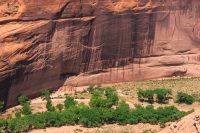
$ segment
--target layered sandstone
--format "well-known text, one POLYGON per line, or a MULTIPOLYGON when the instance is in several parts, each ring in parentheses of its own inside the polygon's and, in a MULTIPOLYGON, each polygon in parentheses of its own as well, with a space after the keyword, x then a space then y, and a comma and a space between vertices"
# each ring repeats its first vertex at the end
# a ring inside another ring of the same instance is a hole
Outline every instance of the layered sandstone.
POLYGON ((200 32, 199 34, 200 25, 199 21, 200 15, 200 0, 0 0, 0 99, 5 100, 8 107, 16 103, 16 97, 23 94, 33 97, 38 95, 42 89, 47 88, 55 89, 67 85, 73 85, 77 86, 82 85, 128 81, 140 79, 150 79, 177 76, 200 76, 200 32))

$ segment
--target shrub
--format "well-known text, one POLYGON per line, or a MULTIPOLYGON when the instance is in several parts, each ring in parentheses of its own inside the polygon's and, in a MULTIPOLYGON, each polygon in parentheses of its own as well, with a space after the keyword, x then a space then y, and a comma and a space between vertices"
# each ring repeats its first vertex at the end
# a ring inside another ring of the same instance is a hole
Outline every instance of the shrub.
POLYGON ((22 109, 22 113, 25 115, 29 115, 33 112, 31 112, 31 108, 29 103, 27 103, 23 105, 22 109))
POLYGON ((42 97, 46 99, 50 99, 50 91, 48 89, 44 89, 42 92, 42 97))
POLYGON ((101 110, 97 108, 92 108, 94 109, 82 109, 80 113, 80 124, 84 125, 83 126, 91 128, 92 127, 99 127, 103 125, 104 124, 103 115, 102 117, 102 112, 101 110))
POLYGON ((118 103, 118 96, 116 90, 112 88, 109 87, 105 89, 103 88, 100 90, 96 89, 98 90, 95 90, 90 100, 89 106, 90 105, 91 107, 104 108, 109 108, 118 103))
POLYGON ((65 108, 69 108, 75 106, 76 104, 76 102, 73 97, 68 97, 70 96, 66 97, 65 102, 64 100, 64 104, 65 108))
POLYGON ((183 103, 190 104, 194 103, 195 99, 194 97, 186 93, 180 92, 179 92, 176 97, 176 102, 179 103, 183 103))
POLYGON ((0 119, 0 133, 6 133, 7 124, 8 124, 6 120, 0 119))
POLYGON ((103 96, 93 95, 91 98, 89 103, 90 107, 94 107, 98 108, 102 107, 106 107, 108 105, 105 105, 106 99, 104 98, 101 97, 103 96))
POLYGON ((146 98, 148 99, 148 102, 153 103, 153 101, 154 91, 152 90, 146 90, 145 97, 146 98))
POLYGON ((169 89, 157 88, 159 89, 149 90, 145 90, 139 89, 137 93, 138 97, 138 100, 143 101, 141 102, 146 101, 150 103, 153 103, 154 101, 154 95, 158 96, 156 97, 157 99, 156 101, 159 103, 167 103, 169 99, 169 97, 171 94, 171 90, 169 89))
POLYGON ((115 104, 113 102, 112 99, 109 99, 105 97, 101 96, 97 96, 93 95, 90 100, 89 105, 94 108, 108 108, 113 107, 111 106, 115 104))
POLYGON ((93 85, 90 85, 87 89, 88 92, 92 94, 93 93, 95 89, 93 85))
POLYGON ((112 105, 116 105, 117 104, 119 99, 117 93, 116 89, 114 89, 109 87, 105 89, 105 96, 107 97, 108 101, 110 101, 112 105))
POLYGON ((154 102, 153 98, 154 94, 154 90, 143 90, 139 89, 137 93, 138 95, 138 99, 141 101, 146 101, 150 103, 153 103, 154 102))
POLYGON ((15 133, 19 133, 27 131, 31 129, 30 126, 31 128, 31 120, 27 119, 28 117, 27 116, 29 115, 19 118, 14 118, 9 120, 8 123, 8 128, 10 132, 15 133))
POLYGON ((53 112, 55 111, 55 108, 52 104, 51 100, 47 99, 46 107, 48 111, 53 112))
POLYGON ((46 109, 51 112, 54 112, 55 110, 55 108, 52 104, 51 98, 50 95, 50 91, 48 89, 44 89, 42 92, 42 96, 46 101, 46 109))
POLYGON ((21 95, 23 96, 19 96, 18 98, 18 102, 22 105, 26 104, 28 100, 28 97, 21 95))
POLYGON ((24 96, 20 96, 19 98, 18 96, 18 101, 22 107, 22 112, 24 115, 28 115, 32 113, 30 103, 28 101, 28 97, 24 96))
POLYGON ((120 124, 120 125, 124 125, 128 123, 129 112, 129 108, 130 110, 128 103, 127 105, 125 101, 120 101, 115 112, 114 111, 114 115, 116 122, 120 124))
POLYGON ((95 95, 102 95, 104 91, 104 89, 101 85, 97 85, 96 88, 94 85, 90 85, 87 89, 88 92, 95 95))
POLYGON ((62 111, 64 107, 63 104, 57 104, 56 108, 57 108, 59 112, 63 112, 62 111))
POLYGON ((21 118, 21 111, 17 110, 19 111, 16 111, 15 116, 17 118, 21 118))
POLYGON ((145 99, 144 100, 145 96, 145 90, 139 89, 137 93, 138 99, 138 100, 143 102, 145 99))
POLYGON ((108 124, 112 124, 115 123, 116 119, 114 115, 115 114, 115 110, 111 108, 100 108, 102 111, 102 115, 104 122, 108 124))
POLYGON ((157 97, 157 101, 160 103, 167 103, 169 99, 169 96, 172 94, 170 89, 166 89, 158 88, 159 89, 155 89, 154 92, 155 93, 157 97))

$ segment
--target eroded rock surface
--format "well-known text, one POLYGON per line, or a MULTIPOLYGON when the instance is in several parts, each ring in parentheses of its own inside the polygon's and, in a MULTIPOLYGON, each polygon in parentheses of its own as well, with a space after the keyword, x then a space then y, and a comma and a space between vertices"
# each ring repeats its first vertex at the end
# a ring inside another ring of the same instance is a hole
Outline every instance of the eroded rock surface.
POLYGON ((0 0, 0 99, 5 100, 7 107, 11 106, 16 103, 16 97, 22 94, 34 97, 38 95, 43 88, 48 88, 55 89, 67 85, 81 85, 127 81, 139 79, 149 79, 176 76, 200 76, 200 22, 199 24, 200 16, 200 0, 0 0))
POLYGON ((165 128, 161 131, 158 133, 200 133, 200 115, 199 117, 200 110, 196 110, 196 111, 181 119, 180 121, 169 124, 171 125, 165 128))

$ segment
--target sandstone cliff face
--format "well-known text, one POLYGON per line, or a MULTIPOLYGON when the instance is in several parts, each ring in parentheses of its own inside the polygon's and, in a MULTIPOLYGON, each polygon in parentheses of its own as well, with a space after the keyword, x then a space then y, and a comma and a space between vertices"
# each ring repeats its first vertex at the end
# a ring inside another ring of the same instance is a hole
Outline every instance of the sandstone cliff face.
POLYGON ((7 107, 11 106, 16 103, 16 97, 22 94, 33 97, 38 95, 43 88, 48 88, 55 89, 62 86, 69 85, 85 85, 94 83, 105 83, 136 80, 137 79, 147 79, 176 76, 200 76, 200 35, 199 31, 200 27, 200 1, 198 0, 0 0, 0 99, 5 101, 7 107))

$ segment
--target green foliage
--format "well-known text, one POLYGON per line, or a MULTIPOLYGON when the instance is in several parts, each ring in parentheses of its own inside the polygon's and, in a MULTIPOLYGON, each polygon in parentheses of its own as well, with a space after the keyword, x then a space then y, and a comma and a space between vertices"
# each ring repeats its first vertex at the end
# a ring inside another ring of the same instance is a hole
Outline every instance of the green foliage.
POLYGON ((55 111, 55 108, 52 104, 51 100, 49 99, 47 99, 46 107, 48 111, 53 112, 55 111))
POLYGON ((120 101, 115 112, 114 113, 114 117, 117 123, 121 124, 119 125, 124 125, 128 123, 128 120, 127 122, 129 115, 129 113, 130 109, 128 103, 127 105, 125 101, 120 101))
POLYGON ((18 97, 18 101, 20 104, 20 105, 24 106, 23 105, 27 103, 28 99, 28 97, 23 95, 18 97))
POLYGON ((103 117, 102 114, 102 110, 95 108, 93 109, 82 109, 80 112, 80 116, 79 114, 80 120, 80 124, 81 124, 86 127, 99 127, 103 125, 104 123, 103 117))
POLYGON ((50 91, 48 89, 44 89, 42 92, 42 97, 46 99, 50 99, 50 91))
POLYGON ((95 95, 102 95, 104 91, 104 89, 101 85, 93 86, 95 85, 90 85, 87 89, 88 92, 95 95))
POLYGON ((155 89, 154 92, 156 94, 158 103, 168 103, 169 97, 172 93, 170 89, 158 88, 159 89, 155 89))
POLYGON ((138 90, 137 94, 138 98, 139 101, 144 101, 145 95, 145 90, 139 89, 138 90))
POLYGON ((109 102, 111 102, 112 105, 116 105, 117 104, 119 99, 117 93, 116 89, 108 87, 105 89, 105 95, 107 98, 109 102))
POLYGON ((118 100, 118 96, 116 90, 113 88, 108 87, 106 88, 99 88, 94 90, 93 93, 93 94, 90 100, 90 103, 89 103, 91 107, 102 108, 109 108, 113 106, 113 105, 117 105, 119 98, 118 100))
POLYGON ((71 97, 67 96, 64 102, 64 105, 66 109, 72 107, 76 105, 76 102, 73 97, 71 97))
POLYGON ((169 96, 171 96, 171 91, 170 89, 158 88, 159 89, 149 90, 145 90, 139 89, 137 93, 138 97, 139 100, 142 101, 146 101, 150 103, 156 102, 154 100, 154 96, 156 96, 157 100, 155 100, 159 103, 167 103, 169 99, 169 96))
POLYGON ((22 113, 25 115, 30 115, 32 113, 30 104, 28 100, 28 97, 21 95, 23 96, 18 97, 18 101, 22 107, 22 113))
POLYGON ((42 96, 46 101, 46 109, 51 112, 54 112, 55 110, 55 108, 52 104, 51 98, 50 95, 50 91, 48 89, 44 89, 42 92, 42 96))
POLYGON ((186 115, 192 112, 183 112, 172 106, 168 107, 161 107, 157 109, 154 109, 153 106, 141 107, 143 106, 138 106, 137 105, 135 109, 130 109, 128 105, 124 102, 126 101, 122 101, 118 104, 116 109, 110 108, 90 108, 86 106, 81 104, 81 105, 71 107, 61 112, 48 112, 38 113, 30 115, 26 115, 22 117, 13 118, 9 120, 5 121, 0 120, 0 129, 3 128, 4 130, 12 132, 12 133, 25 132, 32 129, 40 129, 48 127, 59 127, 65 125, 70 125, 81 124, 86 127, 98 127, 103 125, 104 124, 108 124, 115 123, 123 125, 128 124, 146 123, 155 124, 163 124, 170 121, 175 121, 186 115))
POLYGON ((141 101, 148 101, 146 102, 153 103, 154 102, 153 98, 154 94, 154 90, 143 90, 139 89, 137 95, 138 93, 138 99, 141 101))
POLYGON ((176 97, 176 102, 179 103, 183 103, 190 104, 194 103, 195 99, 194 97, 186 93, 180 92, 179 92, 176 97))
POLYGON ((92 94, 93 93, 95 89, 93 85, 90 85, 87 89, 88 92, 92 94))
POLYGON ((0 133, 6 133, 7 128, 8 124, 6 120, 0 119, 0 133))
POLYGON ((17 110, 19 111, 16 111, 15 116, 17 118, 21 118, 21 111, 17 110))
POLYGON ((62 104, 57 104, 56 108, 57 108, 59 112, 63 112, 62 111, 64 107, 64 105, 62 104))
POLYGON ((22 109, 22 113, 25 115, 29 115, 33 112, 31 112, 31 108, 29 103, 27 103, 23 105, 22 109))

